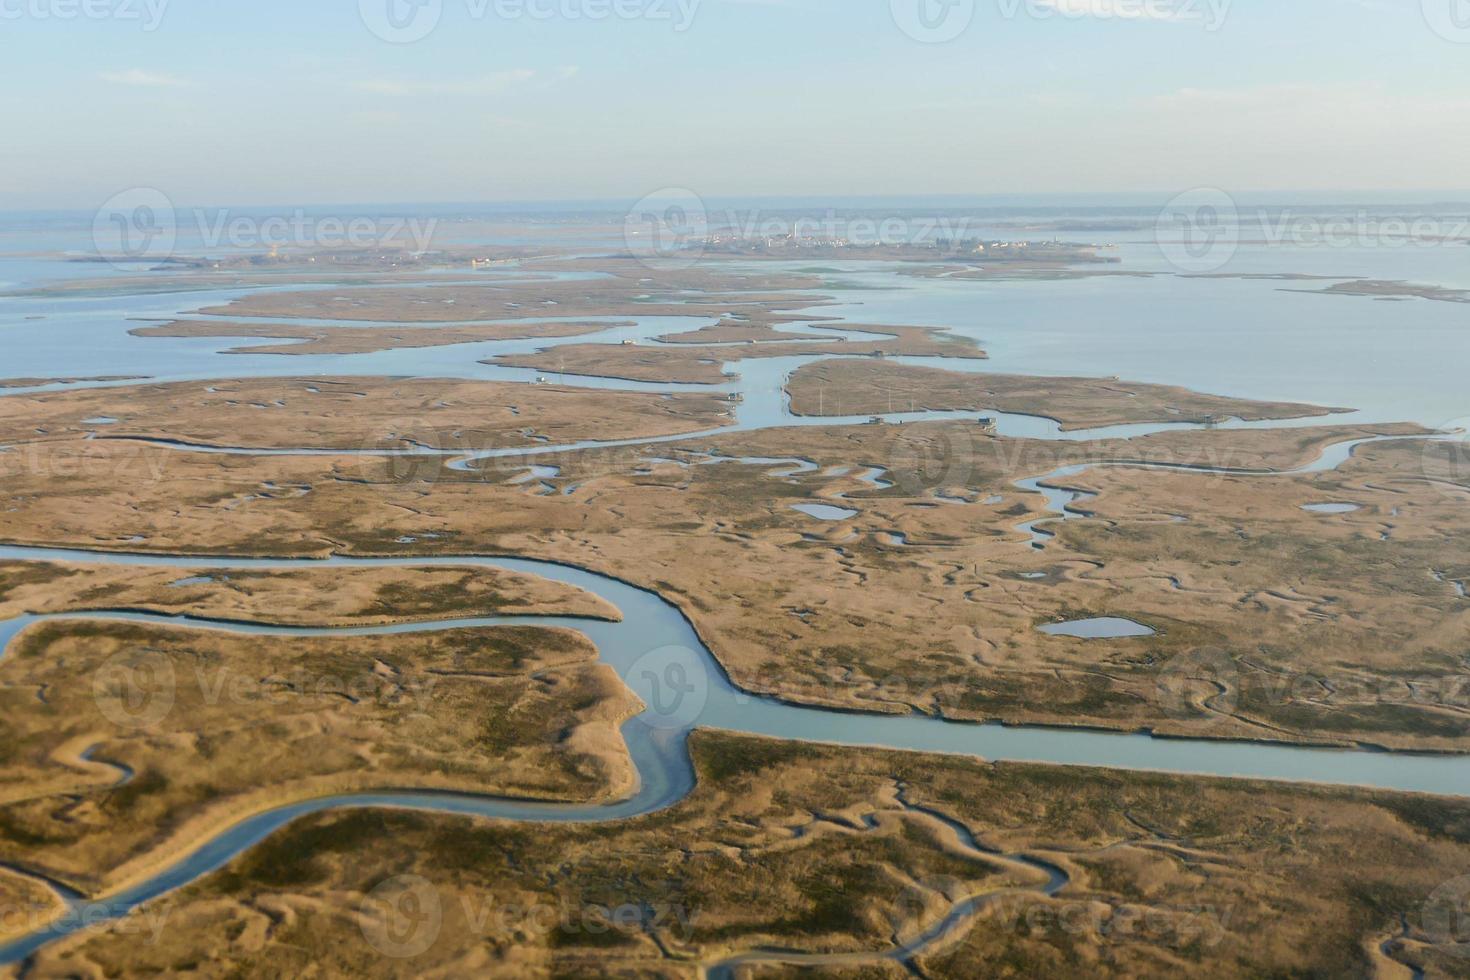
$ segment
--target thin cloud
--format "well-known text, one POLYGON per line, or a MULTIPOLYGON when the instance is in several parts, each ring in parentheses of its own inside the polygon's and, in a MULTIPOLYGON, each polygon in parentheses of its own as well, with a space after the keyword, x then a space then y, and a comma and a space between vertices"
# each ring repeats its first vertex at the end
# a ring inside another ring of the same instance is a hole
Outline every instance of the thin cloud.
POLYGON ((111 84, 138 87, 180 87, 188 84, 185 80, 171 75, 136 68, 127 70, 101 72, 98 77, 103 81, 111 84))
POLYGON ((1075 18, 1093 17, 1098 19, 1167 21, 1178 20, 1199 20, 1201 15, 1182 0, 1034 0, 1037 6, 1055 10, 1059 15, 1075 18))
POLYGON ((407 97, 437 95, 459 95, 466 96, 499 94, 535 79, 537 75, 535 71, 527 69, 512 69, 470 79, 446 81, 434 81, 395 79, 369 79, 356 82, 354 86, 357 90, 378 95, 394 97, 407 97))

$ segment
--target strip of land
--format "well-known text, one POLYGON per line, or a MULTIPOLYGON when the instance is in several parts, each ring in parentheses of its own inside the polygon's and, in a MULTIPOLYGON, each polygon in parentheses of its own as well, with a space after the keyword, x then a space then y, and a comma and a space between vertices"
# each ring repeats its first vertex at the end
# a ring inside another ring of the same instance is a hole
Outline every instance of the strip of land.
POLYGON ((23 388, 38 387, 48 385, 70 385, 86 383, 99 383, 138 380, 147 380, 141 376, 99 376, 82 378, 17 378, 0 380, 0 389, 23 388))
POLYGON ((377 810, 316 816, 285 829, 220 872, 157 904, 151 916, 167 928, 144 931, 140 920, 78 936, 40 955, 38 977, 90 971, 121 978, 159 975, 185 964, 203 976, 224 975, 243 962, 274 976, 317 968, 344 975, 636 976, 693 979, 700 969, 757 949, 773 962, 757 976, 907 976, 888 956, 899 940, 937 932, 917 962, 926 977, 969 978, 980 963, 999 976, 1396 976, 1415 968, 1435 977, 1464 974, 1454 915, 1470 865, 1470 807, 1464 801, 1298 786, 1003 764, 869 750, 849 750, 701 732, 693 743, 701 783, 692 797, 665 815, 604 826, 538 828, 377 810), (1052 874, 1062 878, 1059 893, 1044 894, 1052 874))
POLYGON ((1435 285, 1389 280, 1355 280, 1335 284, 1320 290, 1285 290, 1328 296, 1356 296, 1388 301, 1418 299, 1456 303, 1470 303, 1470 290, 1451 288, 1435 285))
MULTIPOLYGON (((514 321, 550 318, 687 316, 717 319, 735 310, 753 315, 803 309, 828 302, 827 297, 808 291, 822 286, 820 277, 742 272, 703 266, 681 270, 656 270, 630 259, 608 258, 583 265, 594 276, 567 280, 437 284, 428 282, 411 287, 387 286, 252 294, 225 305, 203 308, 200 313, 233 317, 257 317, 280 321, 301 318, 384 321, 397 323, 514 321)), ((578 271, 578 267, 556 263, 558 271, 578 271)))
POLYGON ((480 473, 448 470, 435 458, 409 473, 397 461, 365 457, 221 458, 100 440, 40 446, 27 467, 6 477, 7 535, 19 542, 184 553, 522 554, 585 566, 661 592, 689 616, 737 685, 794 702, 877 712, 922 712, 959 719, 1155 730, 1170 734, 1452 751, 1470 749, 1461 720, 1457 635, 1470 608, 1454 587, 1469 577, 1458 548, 1470 484, 1454 460, 1455 443, 1395 442, 1364 446, 1338 473, 1280 477, 1139 469, 1089 470, 1062 480, 1083 489, 1110 488, 1081 509, 1104 511, 1117 487, 1161 490, 1097 521, 1050 525, 1059 537, 1038 551, 1021 525, 1049 515, 1040 494, 1018 491, 1014 482, 1076 464, 1116 461, 1253 471, 1302 467, 1332 444, 1378 435, 1423 435, 1417 427, 1330 426, 1273 430, 1176 431, 1143 438, 1073 443, 995 438, 969 423, 737 432, 683 443, 547 456, 559 470, 534 486, 512 483, 509 466, 492 462, 480 473), (1044 635, 1042 625, 1106 615, 1130 619, 1157 631, 1149 637, 1091 641, 1044 635), (1189 659, 1224 651, 1228 697, 1195 677, 1189 659), (252 499, 263 482, 313 487, 305 497, 252 499), (792 509, 816 503, 852 512, 842 520, 824 521, 792 509), (722 457, 795 458, 807 464, 719 462, 722 457), (1338 501, 1360 508, 1339 516, 1302 507, 1338 501))
POLYGON ((999 411, 1048 417, 1059 421, 1064 431, 1119 423, 1168 422, 1210 423, 1231 418, 1250 420, 1307 418, 1352 411, 1290 402, 1266 402, 1202 394, 1185 388, 1106 379, 1067 378, 996 374, 972 374, 895 363, 836 360, 804 366, 794 372, 787 386, 794 414, 810 416, 850 416, 905 411, 999 411))
POLYGON ((130 334, 142 337, 251 337, 294 341, 281 344, 242 345, 228 349, 222 353, 301 355, 355 354, 495 341, 583 336, 619 326, 630 326, 632 322, 501 324, 447 328, 341 327, 320 328, 280 323, 179 320, 155 326, 134 328, 130 334))
POLYGON ((739 344, 800 341, 831 341, 835 339, 832 335, 792 330, 777 330, 774 325, 779 323, 790 322, 792 318, 767 317, 760 320, 725 319, 716 324, 695 330, 659 337, 657 342, 667 344, 739 344))
POLYGON ((292 448, 481 450, 568 442, 662 436, 713 429, 731 423, 729 402, 716 395, 594 391, 556 386, 455 380, 360 378, 260 378, 230 381, 184 382, 11 396, 0 400, 0 443, 26 444, 82 438, 151 438, 229 447, 244 444, 257 448, 292 448))
POLYGON ((354 626, 503 615, 573 616, 617 621, 621 613, 592 593, 532 575, 500 570, 441 566, 410 568, 353 568, 331 567, 264 571, 245 569, 194 571, 178 568, 124 567, 66 563, 0 562, 0 620, 28 613, 43 615, 83 611, 137 610, 172 616, 183 615, 226 621, 298 626, 354 626))
POLYGON ((464 629, 397 636, 285 638, 119 622, 58 620, 34 625, 18 636, 0 670, 6 764, 0 780, 0 861, 24 867, 93 895, 114 890, 158 868, 248 814, 297 800, 376 788, 428 788, 540 799, 601 800, 632 792, 636 780, 618 728, 639 706, 586 638, 567 630, 516 628, 464 629))
POLYGON ((639 381, 702 384, 716 384, 726 381, 722 364, 753 358, 811 355, 839 355, 843 357, 926 356, 979 360, 988 357, 971 339, 932 328, 842 323, 843 328, 892 338, 869 341, 847 341, 841 337, 819 342, 737 344, 728 347, 675 349, 672 345, 662 347, 583 344, 566 345, 531 354, 499 356, 485 363, 534 369, 550 373, 608 377, 639 381))

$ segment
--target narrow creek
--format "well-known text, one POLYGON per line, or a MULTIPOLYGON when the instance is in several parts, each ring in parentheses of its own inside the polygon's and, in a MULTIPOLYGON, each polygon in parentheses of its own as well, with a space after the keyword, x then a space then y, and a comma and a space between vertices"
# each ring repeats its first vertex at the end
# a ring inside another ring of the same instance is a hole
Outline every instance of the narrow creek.
POLYGON ((105 619, 283 637, 399 634, 476 626, 523 625, 563 626, 583 632, 647 707, 622 729, 641 781, 635 796, 609 805, 563 805, 444 793, 383 791, 313 799, 259 813, 213 836, 149 879, 114 895, 80 904, 53 926, 0 947, 0 965, 22 961, 43 947, 85 926, 117 917, 215 871, 280 828, 307 815, 350 808, 386 807, 534 822, 589 823, 632 819, 673 806, 694 790, 695 778, 687 747, 688 735, 697 727, 837 745, 921 751, 1002 760, 1373 787, 1391 790, 1470 796, 1470 757, 1379 753, 1256 743, 1157 738, 1152 735, 951 722, 924 716, 862 715, 798 706, 748 694, 735 687, 679 609, 654 592, 575 566, 528 559, 473 556, 414 558, 250 558, 124 553, 0 546, 0 560, 167 567, 197 574, 215 570, 281 570, 317 567, 476 567, 534 574, 597 594, 623 613, 620 623, 564 617, 494 617, 355 628, 278 627, 129 612, 22 616, 0 625, 0 649, 7 649, 27 626, 49 620, 105 619))
MULTIPOLYGON (((212 836, 145 881, 93 901, 57 888, 71 912, 49 927, 0 946, 0 965, 22 962, 45 946, 92 924, 117 918, 217 870, 285 826, 309 815, 336 810, 377 807, 544 823, 600 823, 636 819, 677 805, 696 788, 687 740, 696 727, 845 746, 921 751, 1011 761, 1355 786, 1470 797, 1470 757, 1382 753, 1258 743, 1178 739, 1088 730, 958 723, 917 715, 863 715, 798 706, 746 693, 735 687, 679 608, 652 591, 572 565, 520 558, 481 556, 409 558, 251 558, 125 553, 0 545, 0 560, 167 567, 195 574, 231 569, 282 570, 322 567, 476 567, 529 573, 593 592, 623 612, 622 622, 563 617, 490 617, 357 628, 293 628, 119 611, 49 616, 24 615, 0 624, 0 659, 24 629, 39 622, 95 619, 278 637, 391 635, 470 627, 529 625, 568 627, 585 634, 647 707, 623 726, 623 735, 640 778, 635 795, 606 805, 570 805, 438 792, 386 791, 313 798, 255 814, 212 836)), ((739 396, 733 425, 701 432, 651 438, 477 451, 447 448, 361 451, 364 456, 421 455, 448 457, 453 468, 472 471, 491 458, 533 459, 588 449, 671 443, 778 427, 854 425, 869 418, 794 417, 785 394, 785 378, 798 366, 842 355, 835 347, 832 354, 749 359, 725 366, 739 375, 723 386, 654 384, 579 377, 578 386, 651 391, 730 391, 739 396)), ((1042 525, 1078 515, 1088 495, 1059 483, 1096 466, 1122 466, 1259 476, 1330 471, 1370 438, 1330 446, 1314 463, 1289 473, 1123 462, 1070 465, 1016 484, 1020 490, 1043 494, 1052 516, 1021 526, 1039 549, 1053 536, 1042 525)), ((999 435, 1075 440, 1129 437, 1198 426, 1182 423, 1119 425, 1064 433, 1054 420, 1025 415, 972 411, 895 413, 878 417, 889 424, 996 416, 999 435)), ((507 353, 616 338, 646 340, 671 328, 667 319, 575 338, 466 345, 457 354, 507 353)), ((954 925, 975 915, 989 899, 979 895, 956 903, 942 921, 882 956, 904 962, 941 940, 954 925)), ((163 439, 145 441, 183 451, 253 455, 345 455, 338 449, 219 447, 163 439)), ((717 978, 744 962, 813 962, 778 951, 754 951, 706 967, 717 978)), ((290 364, 264 371, 259 357, 242 357, 211 378, 301 373, 290 364)), ((1059 870, 1019 855, 991 855, 1031 866, 1049 880, 1033 890, 1052 895, 1067 885, 1059 870)), ((927 363, 976 374, 993 369, 984 362, 903 357, 900 363, 927 363)), ((177 345, 195 355, 179 373, 216 367, 204 354, 218 339, 177 345)), ((535 371, 488 366, 473 375, 499 380, 534 380, 535 371)), ((384 365, 400 354, 316 361, 317 365, 384 365)), ((1340 418, 1226 424, 1225 428, 1330 424, 1340 418)), ((983 850, 964 827, 932 812, 949 826, 963 848, 980 855, 983 850)), ((525 471, 525 484, 552 477, 554 467, 535 464, 525 471)), ((884 471, 875 467, 860 478, 878 487, 884 471)), ((439 359, 440 351, 410 356, 439 359)))

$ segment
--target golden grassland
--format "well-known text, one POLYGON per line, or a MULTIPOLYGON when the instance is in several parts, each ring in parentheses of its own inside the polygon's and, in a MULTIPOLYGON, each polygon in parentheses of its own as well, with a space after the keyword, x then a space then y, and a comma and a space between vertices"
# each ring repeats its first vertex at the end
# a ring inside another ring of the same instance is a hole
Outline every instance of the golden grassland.
POLYGON ((176 858, 183 850, 255 811, 332 793, 380 788, 446 789, 538 799, 598 800, 630 793, 636 781, 617 727, 639 708, 635 699, 582 635, 563 630, 502 627, 376 637, 291 638, 109 621, 55 621, 32 626, 18 637, 0 668, 0 859, 92 894, 109 892, 176 858))
POLYGON ((1008 764, 700 733, 693 742, 700 783, 692 797, 663 814, 605 826, 532 826, 378 810, 309 817, 152 909, 153 933, 131 923, 86 933, 43 953, 30 976, 183 974, 202 977, 287 975, 581 977, 695 977, 699 969, 755 948, 835 957, 830 967, 748 969, 738 976, 894 976, 882 957, 902 938, 942 921, 965 896, 989 897, 979 914, 957 917, 918 962, 931 977, 1396 976, 1412 963, 1431 977, 1465 976, 1470 968, 1435 913, 1435 895, 1470 871, 1470 803, 1363 791, 1008 764), (1070 880, 1055 897, 1039 892, 1047 874, 1005 854, 1059 867, 1070 880), (965 847, 954 825, 972 834, 984 852, 965 847))
POLYGON ((137 550, 234 554, 520 554, 578 564, 658 591, 683 609, 738 685, 794 701, 853 709, 1201 735, 1461 750, 1466 746, 1459 686, 1467 603, 1453 589, 1465 566, 1455 544, 1465 514, 1450 445, 1409 440, 1366 447, 1336 475, 1240 477, 1130 469, 1087 471, 1067 483, 1167 488, 1167 495, 1089 502, 1106 520, 1059 525, 1060 538, 1038 551, 1016 525, 1045 515, 1039 495, 1018 491, 1012 483, 1071 463, 1115 459, 1285 470, 1301 466, 1334 442, 1376 432, 1420 432, 1413 426, 1171 432, 1140 439, 1074 443, 994 438, 971 424, 928 424, 735 433, 656 448, 664 463, 637 449, 559 454, 544 459, 563 468, 546 493, 508 482, 504 470, 464 473, 429 464, 405 474, 394 460, 338 457, 270 458, 204 456, 120 443, 56 443, 6 481, 5 523, 14 541, 137 550), (1041 624, 1104 615, 1130 617, 1159 631, 1151 637, 1110 642, 1043 636, 1041 624), (1300 506, 1338 498, 1344 480, 1369 508, 1346 518, 1307 513, 1300 506), (790 465, 714 463, 709 455, 783 457, 794 451, 813 462, 813 472, 792 474, 790 465), (790 508, 812 502, 836 503, 858 512, 845 522, 819 522, 790 508), (312 487, 305 497, 241 501, 263 482, 312 487), (1225 699, 1188 658, 1222 653, 1225 699), (869 464, 886 466, 887 490, 860 479, 869 464), (1396 511, 1387 540, 1372 517, 1396 511), (1425 478, 1425 467, 1447 470, 1437 483, 1425 478))
POLYGON ((142 437, 248 448, 429 449, 464 450, 528 447, 554 442, 663 436, 714 429, 731 423, 729 403, 716 395, 594 391, 547 385, 425 379, 337 378, 290 378, 181 382, 0 397, 0 443, 9 443, 13 456, 38 443, 89 435, 101 440, 142 437), (117 420, 105 425, 87 421, 99 417, 117 420))
POLYGON ((788 385, 793 413, 806 416, 879 414, 894 411, 993 410, 1059 419, 1065 431, 1124 422, 1212 422, 1235 416, 1249 420, 1315 417, 1348 410, 1285 402, 1274 403, 1208 395, 1177 387, 1104 379, 1061 378, 995 374, 962 374, 935 368, 879 362, 835 360, 806 365, 794 372, 788 385))
POLYGON ((559 261, 546 265, 547 271, 588 272, 592 278, 559 281, 538 279, 439 284, 425 282, 414 285, 261 293, 198 311, 203 314, 274 319, 313 318, 409 323, 509 321, 553 318, 686 316, 717 319, 732 311, 755 315, 802 309, 827 302, 825 297, 809 291, 821 288, 822 279, 810 275, 746 272, 724 268, 700 266, 687 269, 656 269, 629 258, 612 257, 578 262, 559 261))
POLYGON ((552 338, 586 335, 618 326, 632 325, 630 320, 619 323, 516 323, 453 327, 313 327, 283 323, 269 323, 178 320, 134 329, 129 333, 141 337, 192 337, 255 338, 290 341, 278 344, 246 344, 227 349, 225 353, 300 355, 355 354, 389 350, 444 346, 506 340, 552 338))
MULTIPOLYGON (((715 324, 695 330, 666 335, 658 338, 659 343, 674 344, 739 344, 802 341, 833 341, 835 337, 810 330, 787 329, 777 330, 776 325, 793 321, 799 318, 789 316, 769 315, 758 320, 727 318, 715 324)), ((815 317, 800 322, 820 322, 833 318, 815 317)))
MULTIPOLYGON (((498 356, 485 363, 575 375, 607 377, 639 381, 699 384, 717 384, 727 380, 722 365, 747 359, 817 354, 838 354, 850 357, 886 355, 932 356, 981 360, 988 356, 969 339, 932 328, 842 323, 843 328, 886 335, 889 339, 866 341, 844 341, 839 338, 793 343, 757 343, 715 348, 680 347, 678 341, 661 347, 590 344, 562 345, 536 353, 498 356)), ((690 332, 683 337, 694 338, 698 332, 690 332)), ((697 342, 686 338, 685 344, 697 342)))
POLYGON ((12 618, 22 613, 45 614, 85 611, 131 610, 230 621, 302 626, 347 626, 502 615, 578 616, 616 621, 622 615, 610 603, 582 590, 527 574, 482 568, 426 567, 413 568, 219 569, 204 572, 181 568, 0 561, 0 618, 12 618))

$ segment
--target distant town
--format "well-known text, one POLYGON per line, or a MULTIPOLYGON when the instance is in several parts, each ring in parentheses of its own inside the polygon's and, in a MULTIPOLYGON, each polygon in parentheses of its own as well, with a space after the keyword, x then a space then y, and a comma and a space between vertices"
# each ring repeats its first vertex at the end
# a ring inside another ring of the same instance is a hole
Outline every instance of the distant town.
POLYGON ((841 256, 871 258, 920 259, 931 261, 948 258, 967 261, 1072 263, 1083 262, 1116 262, 1117 258, 1098 255, 1099 250, 1115 247, 1107 244, 1046 241, 961 239, 940 238, 914 242, 884 242, 855 240, 837 236, 808 236, 794 232, 779 236, 753 237, 732 234, 709 235, 702 242, 704 251, 728 254, 764 256, 799 252, 808 257, 841 256))

